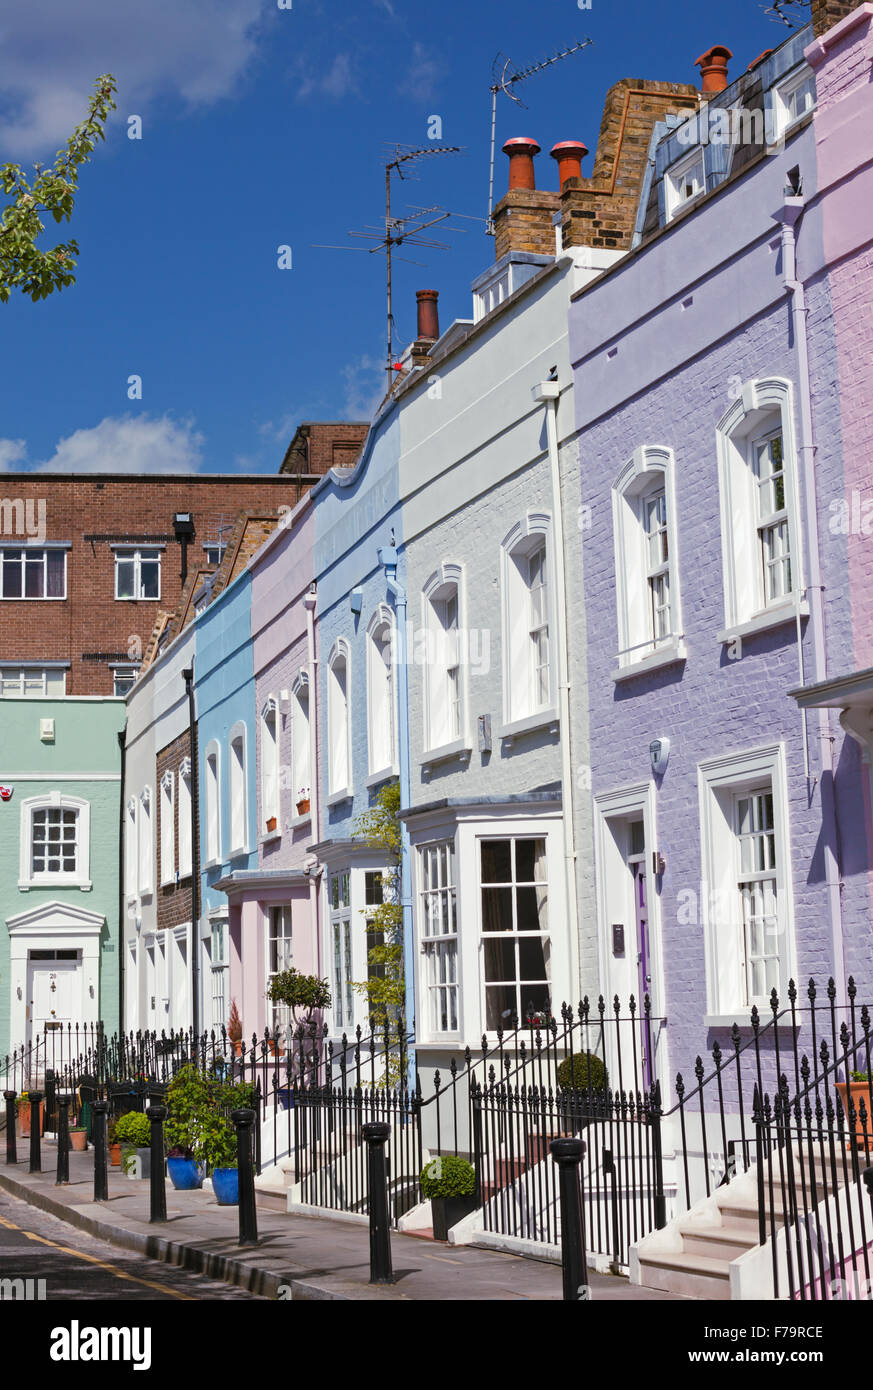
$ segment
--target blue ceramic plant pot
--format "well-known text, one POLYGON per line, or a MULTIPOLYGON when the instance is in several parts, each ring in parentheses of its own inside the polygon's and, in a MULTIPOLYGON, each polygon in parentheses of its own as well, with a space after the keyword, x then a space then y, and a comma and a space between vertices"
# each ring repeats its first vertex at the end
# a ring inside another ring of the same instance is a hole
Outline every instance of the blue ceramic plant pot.
POLYGON ((292 1088, 288 1087, 279 1087, 277 1093, 281 1110, 288 1110, 294 1107, 294 1097, 292 1088))
POLYGON ((238 1169, 234 1168, 215 1169, 211 1175, 214 1192, 219 1205, 231 1205, 238 1204, 239 1193, 238 1176, 238 1169))
POLYGON ((192 1190, 200 1188, 202 1184, 202 1174, 194 1160, 182 1157, 168 1157, 167 1162, 167 1168, 174 1190, 192 1190))

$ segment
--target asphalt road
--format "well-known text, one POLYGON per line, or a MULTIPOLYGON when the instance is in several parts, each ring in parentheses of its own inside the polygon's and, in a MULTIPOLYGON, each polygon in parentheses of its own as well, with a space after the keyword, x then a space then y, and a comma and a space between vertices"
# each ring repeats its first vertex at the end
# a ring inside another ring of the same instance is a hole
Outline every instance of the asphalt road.
POLYGON ((16 1295, 1 1282, 8 1280, 45 1280, 45 1302, 149 1300, 172 1302, 206 1300, 262 1300, 243 1290, 107 1244, 0 1191, 0 1300, 4 1301, 16 1295))

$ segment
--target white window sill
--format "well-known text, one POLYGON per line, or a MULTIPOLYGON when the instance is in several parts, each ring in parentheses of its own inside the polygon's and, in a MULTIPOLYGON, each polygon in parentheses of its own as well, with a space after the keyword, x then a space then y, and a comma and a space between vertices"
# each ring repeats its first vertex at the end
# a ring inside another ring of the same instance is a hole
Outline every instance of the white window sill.
POLYGON ((793 600, 766 608, 753 615, 750 619, 731 628, 720 631, 717 635, 717 640, 723 644, 729 644, 745 636, 763 632, 796 620, 798 609, 801 617, 807 617, 809 613, 809 604, 805 599, 798 604, 793 600))
POLYGON ((395 763, 392 765, 369 775, 365 783, 368 790, 398 776, 398 769, 395 763))
POLYGON ((28 880, 19 880, 18 885, 20 891, 37 890, 48 887, 78 888, 82 891, 91 891, 93 883, 89 880, 83 880, 69 876, 57 875, 28 880))
POLYGON ((245 846, 238 846, 228 851, 228 861, 232 861, 239 858, 247 856, 249 852, 248 848, 245 846))
POLYGON ((175 873, 172 877, 165 879, 161 879, 160 887, 163 888, 175 886, 176 882, 176 878, 175 873))
POLYGON ((202 866, 204 870, 210 870, 221 866, 223 861, 220 857, 214 857, 207 860, 202 866))
POLYGON ((497 733, 498 738, 510 745, 517 737, 546 728, 551 733, 556 735, 559 731, 559 719, 557 709, 553 707, 537 711, 533 714, 500 726, 497 733))
POLYGON ((272 831, 265 831, 259 838, 259 842, 261 845, 268 844, 280 839, 282 834, 281 830, 278 828, 272 831))
POLYGON ((326 803, 328 807, 332 807, 345 801, 352 800, 354 795, 353 788, 346 787, 331 793, 327 798, 326 803))
MULTIPOLYGON (((751 1029, 751 1012, 753 1004, 738 1009, 732 1013, 705 1015, 703 1020, 705 1028, 731 1029, 735 1022, 741 1030, 751 1029)), ((762 1026, 772 1019, 772 1012, 770 1000, 752 1001, 758 1008, 762 1026)), ((787 1028, 790 1024, 786 1018, 783 1025, 787 1028)), ((780 1028, 784 1021, 780 1018, 780 1028)))
POLYGON ((428 1041, 415 1043, 415 1052, 429 1052, 444 1051, 448 1048, 453 1050, 463 1046, 463 1038, 461 1033, 457 1032, 445 1033, 443 1040, 436 1040, 432 1039, 428 1041))
POLYGON ((457 757, 469 762, 472 752, 472 747, 467 737, 462 737, 445 744, 426 750, 421 756, 420 762, 423 767, 452 759, 457 757))
POLYGON ((643 657, 637 658, 614 669, 612 673, 612 680, 617 683, 687 659, 687 649, 682 637, 674 637, 643 657))
POLYGON ((139 890, 139 895, 140 901, 148 901, 151 899, 153 890, 150 886, 139 890))
POLYGON ((293 817, 287 822, 288 829, 293 830, 299 829, 311 823, 311 812, 293 817))

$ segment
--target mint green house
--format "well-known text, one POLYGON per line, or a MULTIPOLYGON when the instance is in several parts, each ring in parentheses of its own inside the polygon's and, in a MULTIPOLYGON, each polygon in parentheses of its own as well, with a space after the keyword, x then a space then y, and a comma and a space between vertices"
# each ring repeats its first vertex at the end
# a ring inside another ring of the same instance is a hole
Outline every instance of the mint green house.
POLYGON ((101 1018, 110 1034, 118 1025, 119 858, 120 754, 118 735, 126 720, 123 698, 68 697, 59 699, 5 698, 0 702, 0 1057, 45 1037, 48 1063, 61 1058, 69 1025, 91 1025, 101 1018))

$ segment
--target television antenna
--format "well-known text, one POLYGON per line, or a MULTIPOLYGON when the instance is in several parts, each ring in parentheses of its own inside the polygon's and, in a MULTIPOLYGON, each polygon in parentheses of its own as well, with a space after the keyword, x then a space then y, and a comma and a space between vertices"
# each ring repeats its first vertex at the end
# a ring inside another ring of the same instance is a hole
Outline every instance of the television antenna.
POLYGON ((798 12, 808 8, 808 0, 775 0, 772 6, 760 5, 766 17, 774 22, 780 22, 787 27, 793 29, 806 19, 798 12))
POLYGON ((406 216, 394 216, 391 209, 391 179, 394 174, 404 181, 413 176, 403 170, 407 166, 432 155, 462 153, 462 147, 435 145, 417 148, 395 143, 385 163, 385 228, 368 226, 361 230, 348 232, 349 236, 375 241, 373 247, 325 246, 325 249, 360 250, 370 254, 384 254, 386 258, 387 340, 386 370, 391 381, 394 368, 393 348, 395 329, 392 305, 392 267, 394 258, 416 265, 424 264, 408 257, 396 256, 394 248, 406 245, 448 250, 450 244, 422 236, 421 233, 453 216, 451 212, 434 205, 430 207, 412 207, 406 216))
MULTIPOLYGON (((593 40, 586 37, 563 49, 556 50, 552 56, 523 68, 517 68, 512 65, 512 60, 501 53, 497 54, 492 65, 491 102, 491 121, 488 214, 486 221, 486 234, 493 236, 495 232, 492 214, 494 175, 496 120, 498 93, 503 93, 523 109, 528 109, 513 90, 515 85, 591 45, 593 40)), ((776 0, 776 4, 794 2, 796 0, 776 0)))

